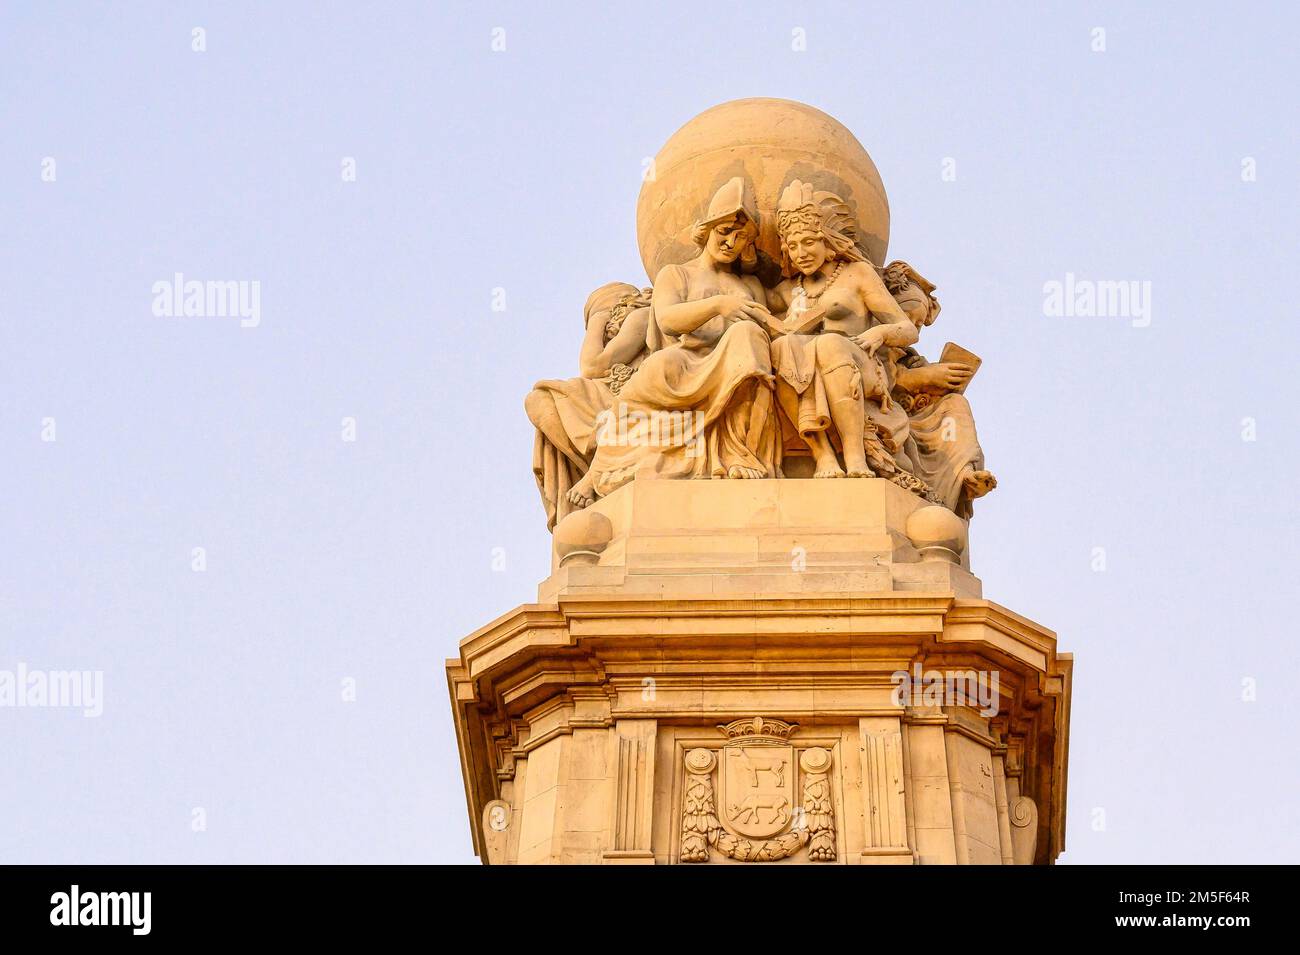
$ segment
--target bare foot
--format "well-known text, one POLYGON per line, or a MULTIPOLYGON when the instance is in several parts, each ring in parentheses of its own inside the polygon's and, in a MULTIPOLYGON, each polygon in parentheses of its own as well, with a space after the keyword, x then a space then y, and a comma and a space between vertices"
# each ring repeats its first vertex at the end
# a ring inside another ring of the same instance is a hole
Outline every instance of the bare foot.
POLYGON ((983 496, 997 487, 997 481, 993 474, 986 470, 980 470, 968 469, 964 474, 962 480, 963 486, 970 498, 975 499, 983 496))
POLYGON ((876 476, 864 458, 860 460, 848 460, 846 456, 845 464, 847 477, 852 478, 868 478, 876 476))
POLYGON ((728 469, 727 477, 731 479, 762 479, 765 475, 761 469, 745 467, 734 465, 728 469))
POLYGON ((844 477, 844 472, 841 468, 833 452, 825 457, 818 456, 816 463, 814 475, 815 478, 840 478, 844 477))
POLYGON ((566 496, 570 504, 577 508, 583 508, 591 505, 595 499, 593 483, 590 472, 575 485, 571 489, 566 496))

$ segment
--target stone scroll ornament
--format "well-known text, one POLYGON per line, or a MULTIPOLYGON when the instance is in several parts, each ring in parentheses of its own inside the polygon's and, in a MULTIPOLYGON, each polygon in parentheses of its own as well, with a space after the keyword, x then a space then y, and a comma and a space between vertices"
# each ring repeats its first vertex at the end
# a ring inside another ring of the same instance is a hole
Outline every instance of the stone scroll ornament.
POLYGON ((787 741, 798 725, 757 717, 718 726, 729 739, 720 749, 695 748, 686 753, 681 846, 681 862, 707 862, 711 848, 737 861, 774 861, 789 857, 806 845, 811 861, 834 861, 836 856, 834 822, 829 779, 831 756, 825 748, 812 747, 799 752, 798 766, 802 773, 802 802, 795 806, 795 748, 787 741), (716 796, 714 782, 715 768, 718 780, 716 796))

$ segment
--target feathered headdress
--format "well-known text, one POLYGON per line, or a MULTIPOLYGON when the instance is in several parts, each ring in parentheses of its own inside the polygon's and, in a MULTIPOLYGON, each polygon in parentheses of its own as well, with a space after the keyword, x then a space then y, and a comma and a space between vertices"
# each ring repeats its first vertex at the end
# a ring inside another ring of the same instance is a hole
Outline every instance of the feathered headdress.
POLYGON ((833 258, 856 262, 868 261, 867 257, 857 246, 857 224, 850 207, 841 197, 831 192, 814 190, 813 184, 794 179, 782 192, 777 207, 777 229, 781 244, 781 267, 786 276, 793 274, 786 247, 787 237, 800 232, 816 232, 822 236, 833 258))

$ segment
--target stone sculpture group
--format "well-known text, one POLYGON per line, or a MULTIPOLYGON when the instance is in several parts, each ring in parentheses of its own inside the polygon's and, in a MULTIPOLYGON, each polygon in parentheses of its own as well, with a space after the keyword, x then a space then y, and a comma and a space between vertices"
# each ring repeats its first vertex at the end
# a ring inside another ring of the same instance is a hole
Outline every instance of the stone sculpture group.
POLYGON ((756 247, 760 224, 750 182, 738 175, 719 187, 692 233, 698 253, 687 262, 662 266, 651 289, 615 282, 595 290, 587 300, 579 378, 539 381, 524 402, 536 431, 533 468, 549 526, 638 477, 758 479, 805 476, 825 479, 881 477, 969 519, 973 500, 993 490, 997 481, 985 467, 965 389, 980 359, 950 344, 939 362, 930 363, 913 347, 941 310, 932 284, 907 262, 873 263, 859 243, 853 211, 843 198, 795 178, 783 188, 775 207, 781 261, 774 262, 756 247))

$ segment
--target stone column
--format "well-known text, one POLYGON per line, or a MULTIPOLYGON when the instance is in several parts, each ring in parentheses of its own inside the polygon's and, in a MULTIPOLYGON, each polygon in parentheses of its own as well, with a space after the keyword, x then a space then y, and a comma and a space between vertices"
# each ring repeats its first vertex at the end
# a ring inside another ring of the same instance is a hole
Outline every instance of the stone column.
POLYGON ((1014 859, 1005 770, 1005 749, 993 752, 994 791, 998 821, 1000 853, 1002 864, 1007 865, 1014 864, 1014 859))
POLYGON ((909 708, 906 718, 909 748, 909 767, 908 788, 912 795, 917 857, 920 864, 955 864, 957 860, 954 835, 954 820, 945 743, 945 728, 948 720, 937 707, 909 708))
POLYGON ((565 749, 570 738, 561 734, 525 751, 522 762, 526 764, 523 792, 520 804, 517 859, 520 864, 542 864, 559 862, 562 830, 558 814, 563 788, 565 749))
POLYGON ((608 864, 654 864, 651 836, 652 832, 655 760, 657 723, 655 719, 619 719, 616 724, 613 759, 615 793, 612 832, 612 847, 603 852, 603 863, 608 864))
POLYGON ((862 851, 864 862, 880 863, 895 862, 911 865, 913 854, 908 842, 901 721, 897 715, 859 718, 860 748, 862 756, 862 772, 865 845, 862 851))

